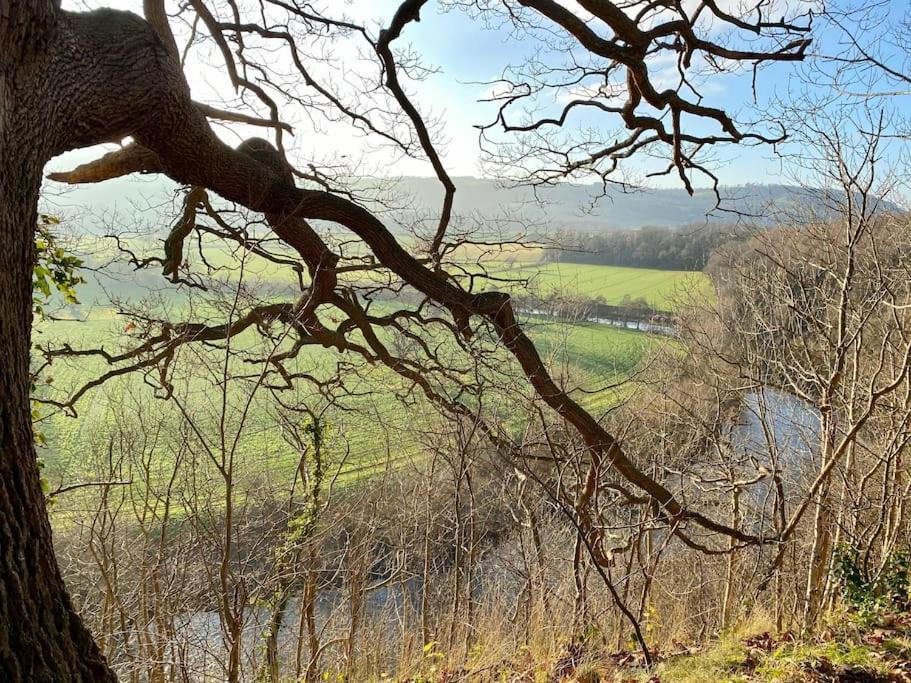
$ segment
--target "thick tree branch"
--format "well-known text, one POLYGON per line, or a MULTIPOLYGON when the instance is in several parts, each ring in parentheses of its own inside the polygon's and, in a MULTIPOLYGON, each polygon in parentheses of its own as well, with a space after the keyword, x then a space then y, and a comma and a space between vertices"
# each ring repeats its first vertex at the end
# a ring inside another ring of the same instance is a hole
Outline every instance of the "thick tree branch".
MULTIPOLYGON (((534 345, 518 324, 508 295, 492 292, 474 295, 427 268, 404 248, 376 216, 358 204, 326 192, 296 188, 292 183, 293 173, 281 154, 264 140, 253 140, 234 150, 215 137, 204 115, 192 101, 178 62, 161 46, 151 53, 143 71, 160 97, 158 115, 152 118, 138 117, 131 132, 138 144, 154 152, 156 168, 180 183, 209 188, 225 198, 265 214, 278 235, 301 254, 313 276, 315 285, 307 309, 312 310, 334 287, 335 258, 305 221, 322 220, 339 224, 362 238, 381 263, 404 281, 450 311, 461 336, 472 335, 471 318, 477 316, 491 324, 505 347, 511 352, 541 399, 578 431, 589 448, 596 467, 612 466, 620 475, 652 497, 671 519, 691 520, 711 530, 745 542, 757 542, 759 538, 717 522, 696 511, 685 508, 666 487, 644 473, 626 456, 617 440, 553 381, 534 345)), ((96 178, 115 169, 135 168, 118 160, 117 164, 108 162, 87 175, 96 178)), ((92 133, 96 139, 108 139, 111 133, 101 122, 92 133)), ((80 146, 88 136, 84 133, 69 140, 69 147, 80 146)), ((128 120, 129 112, 117 112, 123 120, 128 120)), ((55 177, 66 179, 80 176, 59 174, 55 177)), ((311 320, 310 333, 315 331, 315 322, 311 320)), ((123 37, 115 34, 109 37, 115 41, 123 37)))

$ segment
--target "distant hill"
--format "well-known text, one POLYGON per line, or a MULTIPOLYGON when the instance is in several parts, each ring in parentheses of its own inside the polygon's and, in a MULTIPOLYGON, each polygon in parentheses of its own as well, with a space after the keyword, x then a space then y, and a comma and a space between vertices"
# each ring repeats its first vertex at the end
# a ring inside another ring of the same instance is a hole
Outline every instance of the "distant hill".
MULTIPOLYGON (((752 185, 723 187, 720 191, 725 211, 716 210, 716 196, 710 189, 698 189, 691 198, 683 189, 653 189, 625 193, 611 189, 607 196, 599 197, 600 186, 567 183, 553 188, 504 187, 494 180, 471 177, 458 177, 454 213, 468 220, 474 219, 511 221, 516 230, 570 230, 582 232, 635 229, 646 226, 677 227, 711 222, 733 222, 742 214, 772 216, 792 209, 823 206, 821 191, 785 185, 752 185)), ((138 222, 166 227, 180 209, 175 202, 174 184, 161 176, 136 176, 94 185, 66 189, 65 194, 55 195, 62 187, 49 183, 49 209, 69 216, 82 215, 81 207, 89 208, 94 218, 79 220, 84 230, 96 233, 109 231, 97 217, 103 214, 109 222, 115 211, 120 225, 138 222)), ((392 181, 371 193, 378 200, 366 202, 370 208, 384 212, 383 218, 391 227, 400 228, 422 218, 433 224, 443 196, 439 182, 434 178, 404 177, 392 181), (385 205, 391 196, 394 209, 387 211, 385 205)), ((377 186, 376 178, 353 182, 355 187, 377 186)), ((504 229, 509 230, 509 222, 503 222, 504 229)), ((887 205, 886 210, 895 210, 894 205, 887 205)))
MULTIPOLYGON (((551 228, 581 231, 626 230, 649 226, 677 227, 706 221, 706 215, 714 209, 717 197, 709 190, 699 190, 691 197, 682 189, 658 189, 625 193, 611 189, 606 196, 600 196, 601 186, 573 184, 564 184, 557 187, 533 189, 528 187, 503 187, 493 180, 469 177, 455 178, 456 187, 455 211, 461 214, 475 214, 491 216, 525 217, 528 221, 544 224, 551 228)), ((777 185, 728 188, 721 190, 733 209, 754 212, 771 202, 792 204, 799 189, 777 185)), ((419 208, 428 209, 438 204, 443 196, 435 179, 410 177, 398 181, 402 192, 416 197, 419 208)), ((733 217, 721 213, 716 219, 728 221, 733 217)))
MULTIPOLYGON (((492 216, 525 217, 554 229, 566 229, 584 232, 636 229, 647 226, 678 227, 709 222, 736 222, 741 215, 763 217, 767 220, 801 209, 813 208, 822 213, 826 204, 822 191, 786 185, 754 185, 721 187, 719 193, 722 199, 721 210, 716 208, 717 198, 711 189, 697 189, 692 197, 684 189, 652 189, 625 193, 611 189, 606 196, 599 197, 601 185, 568 184, 535 190, 527 187, 504 188, 493 180, 470 177, 454 178, 457 188, 454 210, 459 213, 492 216)), ((424 210, 438 205, 443 195, 438 182, 431 178, 406 177, 398 182, 403 194, 410 194, 417 198, 416 205, 424 210)), ((898 210, 894 204, 885 204, 884 209, 890 211, 898 210)))

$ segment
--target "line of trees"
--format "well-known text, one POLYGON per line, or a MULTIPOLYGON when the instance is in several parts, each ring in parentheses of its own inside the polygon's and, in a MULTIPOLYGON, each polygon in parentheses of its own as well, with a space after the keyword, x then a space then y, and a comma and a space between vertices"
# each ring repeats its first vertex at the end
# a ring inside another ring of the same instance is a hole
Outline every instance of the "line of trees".
POLYGON ((677 228, 663 227, 645 227, 636 230, 589 233, 566 230, 558 231, 553 238, 562 249, 547 251, 546 259, 553 262, 561 262, 691 271, 702 271, 715 249, 732 240, 743 239, 744 229, 732 224, 710 224, 677 228))

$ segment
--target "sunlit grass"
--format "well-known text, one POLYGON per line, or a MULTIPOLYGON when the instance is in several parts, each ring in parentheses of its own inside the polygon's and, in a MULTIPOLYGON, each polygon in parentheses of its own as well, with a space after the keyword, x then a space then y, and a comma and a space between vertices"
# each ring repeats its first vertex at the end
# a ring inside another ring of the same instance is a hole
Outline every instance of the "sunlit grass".
MULTIPOLYGON (((520 280, 527 279, 529 290, 540 296, 561 295, 579 296, 592 299, 601 299, 605 304, 618 305, 627 300, 643 299, 651 306, 659 310, 672 311, 678 308, 682 299, 694 292, 704 295, 710 290, 708 276, 700 272, 658 270, 641 268, 567 263, 547 263, 543 264, 521 264, 504 270, 493 270, 494 275, 520 280)), ((517 283, 508 287, 517 292, 524 291, 525 283, 517 283)), ((502 283, 498 283, 499 288, 507 288, 502 283)))
MULTIPOLYGON (((380 365, 366 365, 346 382, 357 395, 342 398, 339 407, 327 410, 329 469, 344 485, 418 457, 423 452, 420 430, 432 430, 434 410, 419 393, 406 385, 390 370, 380 365)), ((556 378, 570 390, 572 397, 597 415, 602 415, 624 399, 631 387, 623 384, 655 345, 674 342, 653 335, 596 324, 570 324, 532 318, 526 327, 556 378)), ((181 418, 167 400, 156 400, 152 386, 157 380, 154 371, 146 378, 140 372, 115 379, 85 395, 76 405, 77 418, 55 413, 39 424, 50 444, 42 454, 51 487, 99 477, 95 467, 118 412, 143 410, 146 403, 175 425, 181 418)), ((235 453, 245 480, 290 480, 299 455, 284 441, 274 419, 275 404, 268 390, 259 389, 254 397, 235 453)), ((217 350, 203 351, 200 345, 189 345, 175 377, 178 396, 198 414, 211 443, 218 446, 216 434, 222 399, 216 370, 202 370, 192 364, 205 361, 216 369, 223 355, 217 350)), ((46 323, 39 328, 38 340, 70 343, 75 348, 100 347, 114 351, 137 343, 126 329, 126 320, 99 309, 90 320, 46 323)), ((97 357, 58 360, 44 374, 43 394, 62 399, 87 380, 98 376, 109 367, 97 357)), ((339 353, 317 346, 304 348, 289 370, 299 369, 326 379, 336 372, 339 353)), ((249 383, 240 383, 228 391, 229 429, 240 429, 237 415, 247 397, 249 383)), ((302 381, 299 399, 317 409, 326 405, 314 389, 302 381)), ((234 341, 235 346, 257 343, 254 331, 234 341)), ((496 410, 512 415, 508 398, 499 398, 496 410)), ((293 392, 279 395, 285 401, 294 399, 293 392)), ((163 450, 164 470, 169 456, 163 450)))

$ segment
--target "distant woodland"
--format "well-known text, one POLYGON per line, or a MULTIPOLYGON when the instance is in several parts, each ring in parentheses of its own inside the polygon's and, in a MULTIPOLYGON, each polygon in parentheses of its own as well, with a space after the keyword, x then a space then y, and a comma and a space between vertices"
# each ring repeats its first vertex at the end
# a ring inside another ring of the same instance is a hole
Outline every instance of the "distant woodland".
POLYGON ((638 230, 589 233, 570 231, 560 231, 556 236, 556 241, 563 248, 547 252, 547 260, 564 262, 673 270, 702 270, 708 262, 713 252, 722 245, 733 240, 745 240, 747 233, 745 229, 731 224, 709 224, 676 228, 664 227, 644 227, 638 230))

